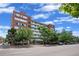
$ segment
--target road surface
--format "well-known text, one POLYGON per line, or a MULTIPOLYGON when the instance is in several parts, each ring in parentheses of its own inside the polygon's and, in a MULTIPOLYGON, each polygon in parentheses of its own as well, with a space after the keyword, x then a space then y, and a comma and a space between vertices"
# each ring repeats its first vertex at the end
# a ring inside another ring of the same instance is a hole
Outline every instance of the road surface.
POLYGON ((0 47, 0 56, 79 56, 79 44, 75 44, 73 45, 69 45, 55 46, 46 47, 44 46, 37 46, 39 45, 29 48, 13 48, 1 49, 0 47))

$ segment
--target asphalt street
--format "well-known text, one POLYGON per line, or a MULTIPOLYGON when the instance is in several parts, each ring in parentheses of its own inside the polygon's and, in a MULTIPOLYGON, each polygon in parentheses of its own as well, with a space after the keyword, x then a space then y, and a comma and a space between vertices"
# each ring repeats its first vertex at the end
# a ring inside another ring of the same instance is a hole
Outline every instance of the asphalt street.
POLYGON ((54 46, 49 46, 49 47, 37 45, 30 48, 5 48, 7 49, 0 48, 0 56, 79 56, 79 44, 75 44, 73 45, 68 45, 54 46))

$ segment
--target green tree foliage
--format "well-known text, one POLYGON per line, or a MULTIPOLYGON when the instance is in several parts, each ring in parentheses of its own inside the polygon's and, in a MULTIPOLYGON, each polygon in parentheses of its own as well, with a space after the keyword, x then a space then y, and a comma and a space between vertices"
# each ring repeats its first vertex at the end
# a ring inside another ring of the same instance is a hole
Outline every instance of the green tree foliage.
MULTIPOLYGON (((79 43, 79 37, 77 37, 73 36, 71 31, 65 31, 63 28, 63 31, 61 33, 57 33, 56 31, 43 26, 39 26, 38 28, 41 34, 40 38, 43 40, 43 44, 50 44, 58 42, 69 43, 73 42, 74 43, 79 43)), ((32 30, 30 28, 26 28, 22 27, 16 30, 12 28, 9 30, 8 31, 8 32, 6 39, 8 40, 5 40, 11 44, 14 44, 18 42, 22 42, 22 45, 25 41, 28 45, 29 44, 33 35, 32 30)))
POLYGON ((72 16, 78 18, 79 16, 79 3, 63 3, 59 9, 62 11, 65 11, 63 12, 68 13, 72 16))
POLYGON ((60 34, 59 37, 59 41, 65 43, 69 43, 73 41, 72 32, 71 31, 67 31, 63 30, 60 34))
POLYGON ((54 30, 46 28, 46 27, 41 26, 37 29, 39 29, 41 33, 41 37, 43 41, 43 44, 48 43, 52 43, 57 41, 57 39, 56 32, 54 30))
POLYGON ((23 27, 19 28, 16 32, 15 37, 15 42, 27 42, 29 44, 28 42, 31 40, 32 36, 32 32, 30 28, 24 28, 23 27))
POLYGON ((73 36, 73 42, 75 43, 79 43, 79 37, 73 36))
POLYGON ((7 33, 6 40, 4 41, 10 42, 8 43, 13 44, 16 31, 16 29, 12 28, 8 30, 8 35, 7 33))

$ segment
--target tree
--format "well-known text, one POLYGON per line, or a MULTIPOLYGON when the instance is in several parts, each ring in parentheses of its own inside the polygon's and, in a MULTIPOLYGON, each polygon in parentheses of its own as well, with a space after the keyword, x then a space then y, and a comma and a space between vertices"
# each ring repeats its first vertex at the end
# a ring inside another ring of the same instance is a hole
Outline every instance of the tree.
POLYGON ((73 36, 73 42, 75 43, 79 43, 79 37, 73 36))
POLYGON ((0 36, 0 43, 4 43, 3 42, 5 39, 4 38, 0 36))
POLYGON ((60 34, 59 37, 59 41, 65 43, 71 43, 73 39, 72 34, 72 32, 71 31, 67 31, 63 30, 60 34))
POLYGON ((32 37, 32 32, 30 28, 26 28, 22 27, 20 28, 16 31, 15 38, 15 42, 23 42, 21 43, 25 42, 28 43, 29 46, 29 43, 32 37))
POLYGON ((49 42, 50 44, 55 43, 59 42, 58 41, 58 33, 56 31, 52 30, 51 31, 51 32, 49 36, 50 37, 49 42))
POLYGON ((76 37, 76 42, 79 43, 79 37, 76 37))
POLYGON ((4 40, 8 41, 8 44, 9 42, 12 46, 14 43, 14 39, 16 31, 16 29, 12 28, 8 30, 8 34, 6 35, 6 39, 4 40))
POLYGON ((74 17, 78 18, 79 16, 79 3, 63 3, 60 7, 59 9, 62 11, 64 11, 64 12, 69 14, 74 17))
POLYGON ((49 43, 47 44, 49 44, 53 42, 57 41, 57 39, 56 32, 54 30, 47 28, 43 26, 40 26, 38 29, 40 30, 42 41, 43 39, 43 44, 49 43))

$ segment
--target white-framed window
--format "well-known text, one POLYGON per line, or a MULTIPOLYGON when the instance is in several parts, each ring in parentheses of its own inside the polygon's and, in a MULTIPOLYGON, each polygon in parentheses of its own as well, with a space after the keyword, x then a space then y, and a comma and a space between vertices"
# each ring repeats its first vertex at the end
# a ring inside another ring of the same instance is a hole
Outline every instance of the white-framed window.
POLYGON ((14 14, 19 17, 22 15, 18 14, 14 14))
POLYGON ((16 25, 21 26, 26 26, 28 25, 18 22, 16 22, 16 25))
POLYGON ((14 19, 22 22, 28 22, 26 20, 19 18, 15 17, 14 19))
POLYGON ((24 16, 23 17, 24 19, 28 19, 28 17, 24 16))
POLYGON ((15 29, 18 29, 20 27, 16 26, 15 25, 15 29))

